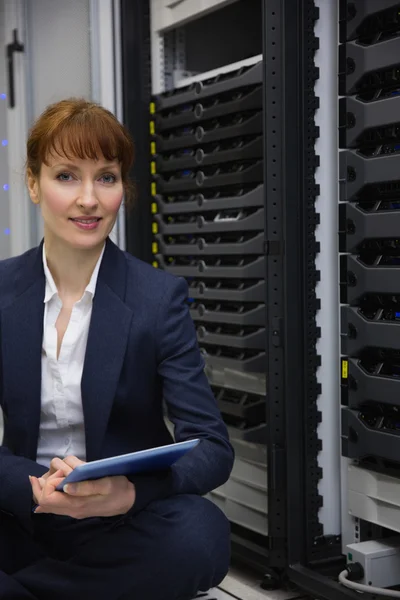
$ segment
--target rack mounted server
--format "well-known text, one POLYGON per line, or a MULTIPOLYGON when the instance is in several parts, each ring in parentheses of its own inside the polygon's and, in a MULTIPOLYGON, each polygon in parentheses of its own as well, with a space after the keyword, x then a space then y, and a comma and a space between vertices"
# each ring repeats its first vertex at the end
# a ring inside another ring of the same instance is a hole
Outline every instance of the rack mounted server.
POLYGON ((262 61, 250 66, 244 67, 157 95, 151 103, 150 112, 153 237, 152 247, 154 266, 186 279, 189 287, 189 306, 196 328, 199 345, 205 359, 206 369, 216 400, 227 425, 237 457, 230 481, 210 495, 211 499, 224 510, 233 525, 233 536, 251 538, 265 553, 267 529, 266 421, 265 376, 266 355, 265 310, 264 204, 263 165, 263 100, 262 61))
POLYGON ((339 101, 340 141, 340 201, 339 211, 341 260, 340 265, 341 310, 342 362, 342 454, 357 461, 357 467, 350 462, 349 475, 348 508, 353 516, 384 528, 400 531, 399 507, 397 502, 382 496, 386 486, 400 486, 400 253, 400 53, 400 3, 392 0, 378 2, 357 0, 342 7, 345 13, 341 15, 341 44, 339 52, 339 94, 345 96, 339 101), (370 493, 379 484, 382 488, 376 496, 370 493))

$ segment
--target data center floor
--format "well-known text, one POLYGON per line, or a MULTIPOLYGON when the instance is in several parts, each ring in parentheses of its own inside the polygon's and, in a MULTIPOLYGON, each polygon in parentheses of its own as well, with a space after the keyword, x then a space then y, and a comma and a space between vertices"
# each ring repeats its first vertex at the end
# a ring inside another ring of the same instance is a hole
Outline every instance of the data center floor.
POLYGON ((265 591, 260 588, 261 578, 254 577, 254 574, 238 568, 232 568, 227 576, 221 584, 219 589, 213 591, 203 598, 199 598, 199 600, 303 600, 304 596, 298 591, 286 592, 288 591, 265 591))

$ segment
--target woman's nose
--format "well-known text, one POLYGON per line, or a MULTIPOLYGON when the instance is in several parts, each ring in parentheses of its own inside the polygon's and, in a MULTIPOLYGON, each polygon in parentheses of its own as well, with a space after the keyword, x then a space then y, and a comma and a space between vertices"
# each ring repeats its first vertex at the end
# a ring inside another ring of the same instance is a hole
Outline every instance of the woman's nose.
POLYGON ((97 197, 95 193, 94 186, 85 186, 82 190, 78 198, 78 203, 82 206, 89 208, 97 205, 98 201, 97 197))

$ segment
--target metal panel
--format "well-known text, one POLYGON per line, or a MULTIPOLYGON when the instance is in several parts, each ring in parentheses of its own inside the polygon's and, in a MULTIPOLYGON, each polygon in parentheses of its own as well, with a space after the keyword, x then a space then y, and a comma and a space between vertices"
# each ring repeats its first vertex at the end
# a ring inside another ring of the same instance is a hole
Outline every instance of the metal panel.
POLYGON ((212 191, 207 194, 201 192, 184 196, 169 196, 166 198, 160 195, 155 195, 153 201, 156 205, 156 210, 160 213, 168 215, 178 214, 192 212, 202 212, 214 210, 235 209, 239 208, 264 207, 265 195, 264 185, 261 184, 247 192, 239 189, 237 195, 233 196, 229 194, 225 195, 219 192, 212 191))
POLYGON ((384 185, 388 182, 398 182, 400 178, 400 155, 382 155, 368 158, 361 156, 358 152, 350 151, 340 152, 339 159, 340 197, 342 201, 348 201, 355 200, 360 197, 363 192, 368 197, 378 198, 385 194, 385 189, 384 185))
POLYGON ((175 0, 151 0, 151 10, 154 30, 158 31, 177 26, 189 21, 200 17, 211 12, 233 3, 236 0, 201 0, 201 3, 197 0, 187 0, 183 2, 175 0))
POLYGON ((195 234, 221 232, 222 226, 224 232, 232 232, 236 231, 241 232, 263 230, 264 214, 264 208, 260 208, 253 211, 238 210, 234 212, 230 207, 230 211, 223 211, 214 216, 214 214, 207 218, 207 214, 203 215, 195 216, 189 214, 189 219, 185 213, 181 213, 180 219, 175 219, 170 216, 155 215, 155 221, 157 222, 159 231, 162 235, 195 234))
POLYGON ((179 258, 175 259, 158 254, 157 253, 156 258, 161 268, 177 276, 190 277, 195 277, 199 276, 207 278, 236 279, 263 279, 265 272, 265 257, 261 256, 254 258, 250 257, 248 260, 240 256, 234 261, 224 263, 223 257, 209 257, 205 256, 195 262, 191 261, 192 264, 188 265, 182 263, 179 258))
POLYGON ((342 411, 342 453, 349 458, 356 459, 360 459, 372 456, 391 461, 396 457, 400 457, 400 435, 370 428, 361 419, 360 412, 345 408, 342 411))
POLYGON ((357 303, 366 294, 400 294, 400 267, 392 266, 383 266, 367 265, 362 262, 358 256, 352 255, 342 256, 341 263, 342 301, 346 303, 353 304, 357 303))
POLYGON ((398 128, 400 105, 400 97, 394 94, 395 92, 388 91, 387 96, 379 94, 378 97, 368 101, 364 101, 356 97, 341 98, 339 102, 339 113, 340 117, 339 126, 339 143, 341 148, 356 148, 360 146, 364 146, 371 147, 398 140, 398 128), (387 126, 393 124, 392 128, 387 126))
MULTIPOLYGON (((364 494, 358 493, 350 489, 349 494, 348 507, 351 514, 370 523, 372 523, 393 531, 400 532, 400 510, 398 506, 386 502, 369 496, 364 494)), ((397 481, 397 487, 400 481, 397 481)))
POLYGON ((268 535, 268 524, 267 515, 247 507, 235 501, 212 492, 209 496, 210 501, 211 500, 225 513, 229 520, 255 532, 265 535, 268 535))
POLYGON ((236 456, 244 460, 262 464, 267 465, 267 460, 266 445, 248 443, 246 441, 233 438, 231 441, 235 451, 236 456))
MULTIPOLYGON (((358 518, 392 531, 400 532, 400 500, 398 492, 399 488, 400 480, 398 476, 384 474, 374 470, 363 468, 352 465, 349 468, 349 511, 358 518)), ((397 573, 395 572, 391 574, 396 577, 397 573)))
POLYGON ((383 359, 377 358, 373 369, 369 365, 369 371, 364 366, 361 360, 354 358, 345 359, 348 365, 348 372, 347 376, 343 382, 342 393, 343 403, 348 405, 351 408, 358 408, 362 405, 368 402, 373 402, 387 404, 400 407, 400 381, 394 368, 392 377, 387 374, 388 370, 385 366, 383 359))
POLYGON ((315 124, 320 133, 315 143, 315 150, 319 163, 314 177, 320 193, 316 200, 315 207, 319 223, 316 228, 316 240, 320 247, 314 263, 321 276, 316 286, 316 293, 319 303, 319 308, 316 315, 316 323, 320 330, 320 335, 316 348, 317 352, 321 357, 321 363, 317 371, 317 379, 321 387, 317 402, 317 409, 321 415, 321 421, 318 427, 318 438, 322 440, 322 447, 318 454, 318 467, 323 470, 318 489, 323 504, 318 514, 318 518, 323 527, 324 536, 331 536, 331 542, 341 531, 341 504, 339 480, 340 476, 340 436, 339 383, 337 375, 337 359, 339 351, 339 314, 337 276, 338 252, 338 216, 337 211, 338 183, 337 179, 338 161, 337 147, 338 139, 337 90, 337 73, 338 63, 337 50, 338 34, 337 30, 338 10, 336 1, 317 0, 316 5, 319 10, 319 18, 315 25, 315 33, 319 41, 319 47, 315 55, 315 64, 319 71, 319 77, 315 84, 315 93, 319 100, 319 106, 315 114, 315 124))
POLYGON ((362 315, 358 307, 343 306, 341 310, 342 354, 357 356, 366 348, 378 348, 395 349, 399 348, 400 323, 369 320, 362 315))
POLYGON ((231 143, 225 144, 225 149, 221 149, 220 140, 213 143, 207 144, 200 149, 195 147, 191 148, 178 149, 178 153, 170 153, 166 155, 161 155, 156 157, 157 172, 162 173, 187 169, 192 169, 209 166, 218 163, 234 162, 239 160, 246 161, 256 158, 262 157, 262 136, 255 137, 251 136, 243 141, 237 142, 231 139, 231 143))
POLYGON ((157 193, 171 194, 186 193, 212 189, 218 187, 234 187, 232 186, 244 187, 263 182, 263 174, 262 161, 253 160, 249 165, 244 162, 238 161, 232 165, 211 166, 207 169, 194 171, 187 175, 178 173, 176 177, 171 176, 169 180, 163 180, 158 176, 156 180, 156 187, 157 193))
POLYGON ((211 119, 217 118, 238 112, 258 109, 262 109, 262 85, 256 87, 244 88, 241 93, 236 87, 234 90, 234 96, 226 98, 226 92, 209 103, 203 101, 194 95, 192 105, 185 103, 182 107, 177 107, 176 112, 171 115, 169 111, 158 113, 155 118, 157 131, 163 131, 193 123, 194 118, 198 123, 211 119))
POLYGON ((195 322, 230 323, 242 326, 265 326, 265 307, 264 303, 254 306, 254 304, 247 305, 245 304, 236 304, 224 303, 219 300, 216 302, 195 302, 190 305, 190 314, 195 322))
POLYGON ((227 346, 231 348, 258 350, 263 350, 265 343, 265 328, 248 327, 249 331, 248 333, 246 327, 228 325, 225 330, 223 324, 213 325, 206 323, 197 326, 197 335, 199 340, 205 344, 214 344, 220 346, 227 346))
POLYGON ((241 257, 244 255, 253 255, 262 254, 264 250, 264 236, 263 232, 249 232, 244 234, 233 232, 235 240, 229 241, 229 231, 228 236, 221 233, 205 234, 201 234, 190 239, 189 236, 162 236, 158 234, 155 235, 159 248, 163 255, 170 256, 207 256, 238 255, 241 257))
POLYGON ((267 499, 265 490, 260 490, 238 481, 236 481, 231 478, 227 483, 213 491, 213 494, 233 501, 250 509, 267 515, 267 499))
POLYGON ((318 335, 316 320, 318 305, 315 290, 317 278, 315 259, 318 249, 314 232, 318 221, 315 204, 318 192, 315 182, 315 170, 318 164, 314 145, 318 132, 314 118, 318 104, 313 87, 318 74, 314 61, 315 52, 318 47, 314 29, 318 11, 312 1, 290 2, 269 0, 265 5, 265 79, 267 91, 265 117, 265 184, 267 188, 266 237, 271 244, 277 243, 277 251, 267 256, 267 280, 274 283, 267 288, 268 376, 268 413, 269 531, 271 552, 270 565, 276 567, 310 559, 310 555, 324 554, 316 541, 324 532, 318 516, 321 501, 318 488, 321 471, 318 465, 319 440, 317 431, 319 419, 317 401, 320 390, 316 375, 319 362, 316 346, 318 335))
POLYGON ((121 28, 124 120, 134 140, 137 151, 134 167, 131 174, 136 184, 137 196, 134 208, 127 211, 126 230, 126 244, 128 252, 150 263, 152 259, 151 246, 151 213, 149 209, 150 201, 150 162, 148 152, 150 145, 150 138, 148 124, 149 106, 151 98, 151 69, 156 70, 160 67, 160 61, 163 56, 161 43, 159 49, 159 54, 155 53, 151 63, 150 41, 149 6, 148 0, 121 0, 121 28))
MULTIPOLYGON (((253 373, 260 373, 265 366, 266 356, 265 352, 257 350, 249 350, 238 348, 235 349, 208 345, 203 341, 202 344, 202 350, 207 367, 211 368, 232 370, 237 371, 241 371, 253 373)), ((256 437, 259 438, 258 432, 256 432, 256 437)), ((256 440, 248 440, 251 441, 258 441, 256 440)))
POLYGON ((225 77, 220 81, 218 75, 203 82, 198 82, 185 88, 175 90, 173 94, 165 94, 156 98, 157 108, 160 111, 195 101, 198 102, 215 95, 221 94, 237 88, 259 84, 262 82, 262 62, 258 61, 256 65, 252 65, 246 68, 240 67, 234 71, 230 71, 229 76, 225 77))
POLYGON ((262 129, 262 112, 260 111, 254 114, 245 115, 236 125, 237 119, 237 115, 233 115, 230 122, 221 125, 216 128, 214 122, 203 126, 195 123, 189 133, 186 133, 186 128, 182 135, 178 129, 177 135, 173 136, 174 131, 169 131, 164 134, 154 136, 154 140, 157 148, 157 152, 166 152, 182 148, 189 148, 193 146, 206 145, 215 142, 219 142, 236 137, 257 135, 261 133, 262 129))
POLYGON ((374 207, 370 206, 368 211, 358 204, 343 204, 340 206, 341 214, 341 230, 343 233, 343 243, 341 249, 342 252, 349 252, 356 253, 362 243, 369 239, 381 239, 398 238, 400 227, 400 211, 395 208, 398 202, 390 202, 388 207, 382 208, 377 201, 374 207))
POLYGON ((219 408, 223 415, 228 415, 236 421, 239 427, 246 426, 255 426, 265 422, 265 396, 252 394, 246 391, 234 390, 227 387, 220 387, 212 386, 213 391, 219 408))
POLYGON ((341 20, 341 42, 354 39, 360 36, 372 36, 384 31, 391 31, 398 23, 400 3, 399 0, 379 0, 379 4, 374 0, 352 0, 352 4, 344 14, 341 20))
POLYGON ((377 89, 381 88, 383 83, 389 81, 393 83, 397 82, 399 76, 393 68, 399 65, 400 39, 392 38, 370 46, 362 45, 356 42, 349 42, 341 46, 339 52, 339 93, 343 95, 352 94, 366 90, 377 89))
POLYGON ((236 281, 234 280, 230 282, 230 285, 224 284, 224 280, 209 281, 200 279, 194 281, 191 277, 189 284, 189 295, 191 299, 208 300, 214 300, 238 302, 264 302, 266 290, 266 284, 264 280, 254 282, 236 281))

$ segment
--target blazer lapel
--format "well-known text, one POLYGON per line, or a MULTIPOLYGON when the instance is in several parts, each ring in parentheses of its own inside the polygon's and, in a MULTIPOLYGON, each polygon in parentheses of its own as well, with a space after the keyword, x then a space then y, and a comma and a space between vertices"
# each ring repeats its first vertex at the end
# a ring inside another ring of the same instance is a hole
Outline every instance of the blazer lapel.
POLYGON ((19 453, 35 460, 36 458, 40 418, 41 386, 41 360, 44 306, 45 280, 42 261, 42 244, 26 255, 24 264, 18 276, 15 287, 16 291, 15 299, 1 311, 3 374, 4 397, 7 404, 8 415, 14 426, 14 430, 18 429, 18 446, 15 450, 19 453))
MULTIPOLYGON (((18 431, 19 444, 16 452, 36 460, 40 418, 41 390, 41 362, 44 308, 45 280, 42 259, 43 242, 28 254, 15 284, 15 298, 0 311, 1 318, 4 396, 9 416, 18 431)), ((132 316, 132 311, 124 303, 126 284, 126 262, 124 254, 108 239, 99 274, 94 299, 81 386, 86 438, 87 460, 93 460, 99 457, 126 350, 132 316)))
POLYGON ((127 281, 126 262, 124 254, 108 239, 100 270, 95 293, 81 386, 85 425, 87 462, 101 457, 100 453, 119 379, 123 364, 132 316, 132 311, 124 302, 127 281))

